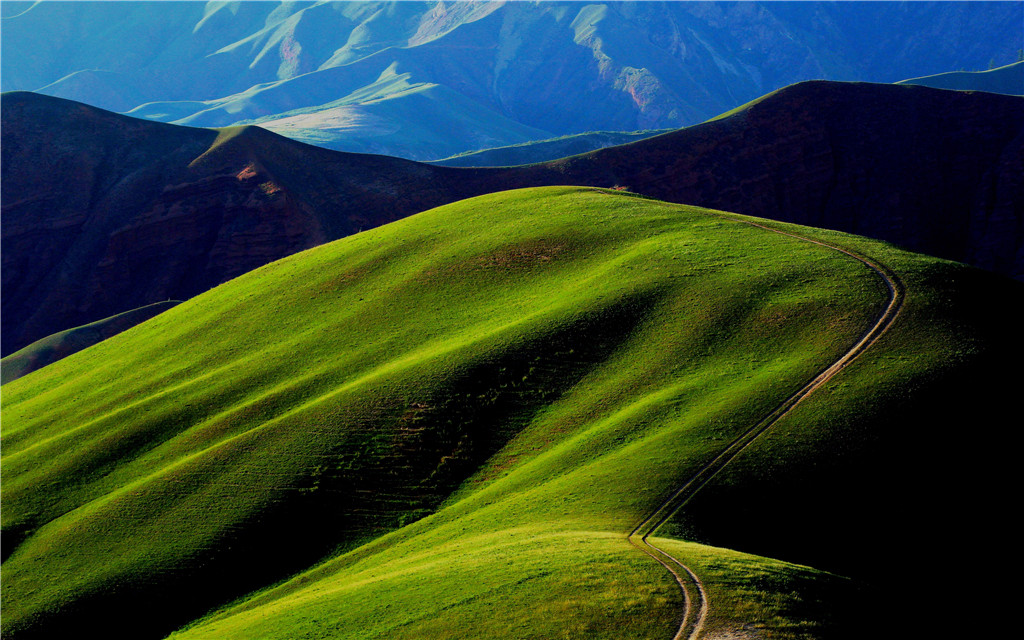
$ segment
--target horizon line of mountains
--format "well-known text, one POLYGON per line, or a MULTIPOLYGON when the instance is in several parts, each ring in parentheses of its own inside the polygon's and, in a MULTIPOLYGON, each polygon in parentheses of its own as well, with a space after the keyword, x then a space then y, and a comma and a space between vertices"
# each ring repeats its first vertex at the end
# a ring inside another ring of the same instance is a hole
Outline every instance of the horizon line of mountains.
MULTIPOLYGON (((658 131, 695 125, 784 86, 807 80, 894 82, 951 71, 993 69, 1021 60, 1024 9, 1020 3, 992 2, 839 3, 723 2, 374 2, 44 3, 4 2, 0 91, 25 90, 70 99, 144 119, 204 127, 256 124, 295 139, 338 150, 384 154, 427 162, 473 151, 595 131, 658 131)), ((1010 93, 1024 93, 1019 70, 1010 93)))

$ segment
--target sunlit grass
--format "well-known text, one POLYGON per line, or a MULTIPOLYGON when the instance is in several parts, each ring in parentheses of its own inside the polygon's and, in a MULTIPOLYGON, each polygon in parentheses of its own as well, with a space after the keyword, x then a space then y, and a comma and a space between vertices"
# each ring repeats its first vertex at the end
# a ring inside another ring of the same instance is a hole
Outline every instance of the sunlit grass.
MULTIPOLYGON (((156 638, 191 622, 180 637, 518 637, 669 637, 681 614, 679 593, 665 571, 627 544, 625 533, 723 446, 852 345, 886 303, 886 289, 874 272, 840 252, 742 224, 740 218, 588 188, 559 187, 500 193, 452 204, 273 263, 201 295, 130 331, 3 387, 4 550, 14 549, 3 570, 5 634, 107 625, 111 633, 156 638)), ((812 570, 693 545, 678 548, 713 581, 714 628, 731 629, 753 617, 774 637, 800 637, 837 616, 826 601, 800 608, 786 591, 790 582, 729 581, 733 570, 793 573, 803 592, 838 579, 812 570)), ((913 266, 932 262, 858 239, 858 249, 913 266)), ((824 234, 843 244, 850 236, 824 234)))

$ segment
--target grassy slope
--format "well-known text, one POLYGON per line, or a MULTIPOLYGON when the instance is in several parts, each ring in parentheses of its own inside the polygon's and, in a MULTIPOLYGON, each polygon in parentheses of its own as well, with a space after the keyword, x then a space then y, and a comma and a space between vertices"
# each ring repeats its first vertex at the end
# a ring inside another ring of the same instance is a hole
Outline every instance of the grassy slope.
POLYGON ((159 313, 180 303, 180 301, 167 301, 152 304, 109 317, 99 321, 53 334, 37 341, 0 360, 0 383, 5 384, 108 338, 146 320, 159 313))
MULTIPOLYGON (((871 271, 836 252, 688 208, 580 187, 507 192, 456 203, 282 260, 212 290, 132 330, 4 387, 4 536, 4 635, 23 637, 94 626, 111 636, 156 637, 221 603, 300 571, 291 579, 240 601, 185 631, 184 637, 559 637, 658 637, 676 624, 680 594, 656 565, 630 548, 622 536, 668 492, 732 437, 850 346, 884 303, 884 288, 871 271)), ((793 565, 702 547, 685 554, 709 581, 714 609, 711 629, 728 630, 754 617, 776 630, 772 637, 805 637, 839 614, 834 600, 813 604, 822 583, 841 594, 853 591, 847 582, 793 565), (737 584, 727 576, 730 567, 769 577, 737 584)), ((865 252, 883 252, 893 267, 919 268, 941 263, 858 240, 865 252)), ((937 323, 932 338, 941 341, 948 327, 937 323)))
POLYGON ((997 634, 1012 604, 1000 584, 1003 565, 986 561, 983 555, 1016 545, 1012 516, 998 504, 1015 483, 1016 452, 1001 445, 1007 427, 1019 418, 1019 376, 1013 373, 1024 352, 1019 319, 1024 310, 1024 286, 1009 279, 858 238, 820 230, 817 237, 830 238, 893 267, 907 286, 907 298, 892 329, 839 376, 806 400, 743 453, 679 512, 660 533, 794 561, 860 578, 876 589, 873 615, 890 619, 889 633, 944 637, 948 632, 949 601, 935 594, 958 583, 973 601, 963 626, 979 635, 997 634))

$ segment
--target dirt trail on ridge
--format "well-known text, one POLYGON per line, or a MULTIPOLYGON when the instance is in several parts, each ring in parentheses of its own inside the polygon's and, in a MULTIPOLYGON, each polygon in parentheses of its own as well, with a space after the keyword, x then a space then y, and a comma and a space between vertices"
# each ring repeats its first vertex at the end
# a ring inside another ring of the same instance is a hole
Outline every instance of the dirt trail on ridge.
POLYGON ((716 457, 704 465, 679 488, 635 527, 627 536, 628 542, 663 566, 673 575, 683 594, 685 611, 679 627, 672 640, 696 640, 700 637, 709 609, 707 593, 703 583, 694 571, 682 562, 651 542, 647 539, 677 512, 698 492, 760 436, 785 416, 805 398, 830 380, 879 339, 893 323, 904 301, 905 289, 897 275, 884 265, 841 247, 751 221, 718 214, 712 214, 724 219, 752 226, 838 251, 862 263, 878 275, 887 286, 889 295, 888 303, 872 325, 849 350, 796 392, 787 398, 761 420, 726 446, 716 457))

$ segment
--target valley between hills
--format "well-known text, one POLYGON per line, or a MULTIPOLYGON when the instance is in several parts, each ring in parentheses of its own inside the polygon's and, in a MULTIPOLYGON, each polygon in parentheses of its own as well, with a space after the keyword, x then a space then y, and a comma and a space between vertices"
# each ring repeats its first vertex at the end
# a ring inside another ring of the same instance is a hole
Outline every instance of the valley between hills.
MULTIPOLYGON (((206 128, 154 121, 159 108, 191 109, 192 125, 239 101, 254 112, 292 87, 374 67, 388 54, 417 69, 433 50, 460 47, 466 34, 499 34, 533 14, 518 3, 459 3, 421 23, 419 5, 262 5, 171 6, 167 24, 199 20, 192 32, 156 29, 167 54, 147 61, 146 74, 200 56, 195 34, 236 23, 238 42, 217 51, 210 63, 227 79, 266 38, 292 52, 335 21, 356 34, 323 65, 210 103, 151 101, 128 116, 44 92, 6 91, 0 100, 2 243, 1 636, 21 640, 87 635, 148 640, 569 638, 727 640, 999 637, 1013 621, 1016 530, 1012 522, 1024 309, 1024 97, 975 89, 1019 84, 1022 62, 980 74, 948 73, 892 84, 817 80, 789 84, 697 125, 653 131, 573 133, 547 140, 522 122, 503 130, 533 141, 430 162, 320 148, 252 124, 206 128), (359 51, 387 19, 409 30, 406 48, 359 51)), ((702 7, 581 8, 575 18, 553 3, 540 9, 529 33, 550 34, 569 25, 592 51, 617 53, 610 24, 691 23, 702 7)), ((104 95, 127 106, 147 95, 137 75, 71 71, 51 93, 104 95)), ((31 42, 44 18, 79 8, 5 6, 3 17, 16 42, 31 42)), ((400 74, 367 86, 398 97, 380 111, 411 109, 449 90, 420 88, 407 97, 400 74)), ((717 7, 714 20, 754 20, 752 5, 717 7)), ((293 117, 338 108, 311 94, 293 117)), ((651 96, 684 110, 697 107, 650 85, 651 96)), ((153 15, 134 8, 117 18, 150 24, 153 15)), ((40 62, 17 69, 17 79, 43 76, 40 62)), ((449 114, 478 112, 460 97, 449 114)), ((780 5, 769 18, 800 22, 780 5)), ((718 86, 704 100, 714 106, 726 99, 718 86)), ((642 53, 663 56, 655 37, 642 53)))

